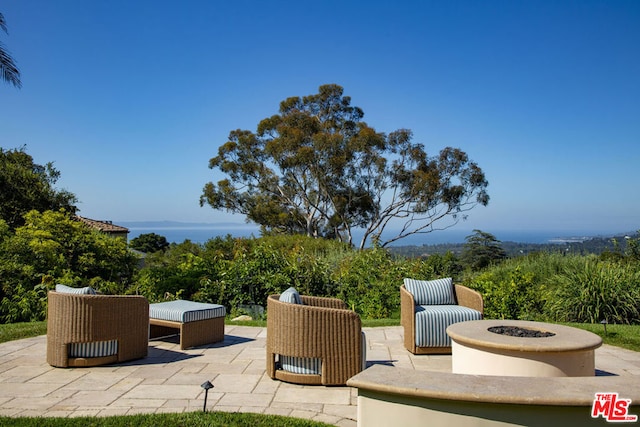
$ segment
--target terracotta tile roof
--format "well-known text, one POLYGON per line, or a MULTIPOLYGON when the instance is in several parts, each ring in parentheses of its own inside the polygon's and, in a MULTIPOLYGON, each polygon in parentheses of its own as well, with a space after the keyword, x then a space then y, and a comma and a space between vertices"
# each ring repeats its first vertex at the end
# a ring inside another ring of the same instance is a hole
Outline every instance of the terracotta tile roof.
POLYGON ((113 224, 111 221, 105 221, 95 220, 83 217, 76 215, 75 218, 76 219, 99 231, 107 233, 127 233, 129 232, 128 228, 127 228, 113 224))

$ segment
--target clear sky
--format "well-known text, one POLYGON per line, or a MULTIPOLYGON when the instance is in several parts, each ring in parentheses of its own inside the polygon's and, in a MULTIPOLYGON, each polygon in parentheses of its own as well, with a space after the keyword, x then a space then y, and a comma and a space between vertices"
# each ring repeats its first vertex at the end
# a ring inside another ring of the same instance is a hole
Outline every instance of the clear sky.
POLYGON ((494 232, 505 229, 613 232, 638 230, 640 225, 640 1, 526 1, 310 1, 8 0, 0 3, 10 34, 0 33, 0 40, 21 69, 22 90, 0 82, 0 146, 7 149, 25 146, 37 163, 53 162, 62 175, 58 185, 78 195, 81 216, 117 221, 167 220, 197 222, 241 221, 245 219, 198 205, 204 183, 222 178, 208 168, 208 161, 234 128, 254 130, 260 120, 277 113, 280 100, 316 93, 320 84, 337 83, 365 113, 364 121, 383 133, 408 127, 432 155, 447 145, 463 149, 484 171, 489 182, 490 206, 475 208, 461 228, 494 232))

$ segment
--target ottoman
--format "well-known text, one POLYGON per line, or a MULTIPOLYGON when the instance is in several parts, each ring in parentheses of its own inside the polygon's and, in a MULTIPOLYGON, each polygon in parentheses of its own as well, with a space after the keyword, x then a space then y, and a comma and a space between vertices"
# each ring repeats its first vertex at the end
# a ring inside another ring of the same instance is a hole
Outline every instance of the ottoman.
POLYGON ((221 305, 195 302, 183 300, 165 302, 149 305, 150 328, 149 334, 150 338, 155 338, 180 333, 180 349, 185 349, 191 347, 218 342, 224 340, 224 321, 226 313, 225 307, 221 305))

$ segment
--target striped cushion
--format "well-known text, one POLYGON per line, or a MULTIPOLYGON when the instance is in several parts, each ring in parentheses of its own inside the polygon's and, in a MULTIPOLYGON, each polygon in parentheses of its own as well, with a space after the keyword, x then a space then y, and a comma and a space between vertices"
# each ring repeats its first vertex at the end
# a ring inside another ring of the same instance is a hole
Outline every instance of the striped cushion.
POLYGON ((322 369, 322 363, 320 358, 309 358, 285 356, 280 355, 279 357, 281 368, 286 371, 298 374, 308 374, 321 375, 322 369))
POLYGON ((68 356, 72 358, 83 357, 81 358, 102 357, 116 355, 118 352, 118 340, 111 340, 109 341, 104 341, 84 343, 73 343, 69 344, 69 352, 68 356))
POLYGON ((291 287, 286 290, 280 295, 279 300, 280 301, 297 304, 303 304, 300 296, 298 292, 295 288, 291 287))
POLYGON ((55 288, 55 292, 74 294, 84 294, 95 295, 96 291, 92 288, 91 287, 75 288, 60 284, 57 284, 55 288))
POLYGON ((451 342, 450 338, 446 333, 446 328, 452 324, 464 321, 478 320, 482 319, 481 313, 473 309, 456 305, 424 305, 415 307, 415 340, 416 346, 423 347, 447 347, 451 346, 451 342))
POLYGON ((155 319, 184 323, 221 317, 226 315, 225 307, 221 305, 195 302, 183 300, 178 300, 161 303, 150 304, 149 309, 149 317, 155 319))
MULTIPOLYGON (((308 358, 285 356, 280 355, 279 358, 280 364, 282 369, 289 372, 301 374, 310 374, 321 375, 321 369, 322 363, 321 358, 308 358)), ((362 370, 366 369, 366 351, 367 347, 365 331, 364 330, 361 334, 361 341, 362 347, 361 358, 362 370)))
POLYGON ((404 281, 405 288, 414 296, 415 305, 455 305, 456 303, 453 284, 451 278, 446 278, 427 281, 405 278, 404 281))

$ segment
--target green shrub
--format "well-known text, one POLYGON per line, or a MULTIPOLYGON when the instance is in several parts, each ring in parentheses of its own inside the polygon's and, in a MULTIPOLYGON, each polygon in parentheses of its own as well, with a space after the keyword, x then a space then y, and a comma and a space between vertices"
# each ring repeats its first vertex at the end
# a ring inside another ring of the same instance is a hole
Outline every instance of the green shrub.
POLYGON ((172 246, 164 253, 157 253, 147 258, 146 266, 138 273, 136 291, 152 300, 177 298, 178 292, 181 298, 226 305, 231 315, 241 314, 239 306, 254 304, 265 306, 268 295, 282 292, 292 285, 305 295, 329 296, 335 291, 335 283, 330 276, 332 265, 346 252, 344 245, 337 242, 298 236, 268 236, 257 239, 234 238, 228 237, 212 239, 203 245, 198 245, 188 242, 172 246))
POLYGON ((242 314, 243 306, 252 305, 266 306, 266 297, 294 285, 302 294, 339 297, 366 319, 395 318, 399 312, 399 287, 405 277, 424 279, 450 277, 480 291, 484 298, 486 318, 495 318, 590 322, 605 318, 612 323, 640 323, 640 265, 633 257, 635 246, 618 262, 600 260, 596 257, 543 252, 506 260, 479 271, 462 270, 460 262, 453 253, 410 259, 395 257, 387 250, 378 246, 363 250, 356 250, 338 241, 310 238, 305 236, 271 235, 258 238, 215 238, 202 245, 186 241, 145 257, 145 265, 132 278, 136 260, 128 251, 124 242, 85 229, 62 213, 36 213, 27 216, 28 225, 13 232, 0 224, 0 321, 11 322, 43 319, 46 313, 46 291, 58 283, 74 286, 92 286, 105 293, 123 293, 144 295, 151 302, 179 298, 225 305, 231 315, 242 314))
POLYGON ((483 295, 484 305, 484 317, 489 318, 529 320, 538 320, 542 315, 544 287, 536 285, 534 273, 524 271, 517 265, 515 268, 506 272, 500 270, 496 271, 491 269, 477 276, 469 286, 477 290, 483 295))
POLYGON ((570 267, 556 276, 557 286, 548 305, 548 310, 556 321, 596 323, 605 320, 611 323, 619 323, 628 324, 640 322, 640 271, 637 264, 619 263, 615 262, 599 261, 591 257, 584 257, 582 265, 570 267))
POLYGON ((450 250, 443 255, 438 253, 432 254, 422 260, 422 265, 421 269, 422 273, 434 278, 451 277, 457 283, 464 268, 459 260, 450 250))
POLYGON ((0 223, 0 319, 5 322, 40 320, 44 319, 46 314, 46 292, 58 283, 74 286, 92 286, 104 293, 123 293, 130 286, 137 263, 137 257, 128 250, 125 240, 111 237, 93 230, 82 223, 74 220, 64 211, 55 212, 49 211, 42 212, 32 211, 24 215, 25 225, 10 231, 0 223))
POLYGON ((400 303, 399 289, 404 277, 411 277, 428 279, 433 277, 433 266, 420 260, 396 259, 386 250, 378 247, 357 251, 353 251, 349 257, 345 258, 335 271, 333 276, 338 285, 337 297, 343 300, 353 309, 365 318, 373 319, 386 318, 397 315, 400 303))
POLYGON ((0 311, 2 315, 0 319, 4 323, 30 322, 42 320, 46 318, 47 308, 47 286, 43 284, 39 284, 32 289, 25 289, 22 285, 18 285, 14 290, 12 296, 3 298, 0 304, 0 311))
POLYGON ((138 272, 135 280, 136 284, 130 292, 144 296, 152 302, 169 299, 183 298, 188 299, 200 289, 202 276, 206 274, 207 268, 206 262, 202 257, 202 246, 187 241, 178 245, 172 245, 165 253, 159 252, 148 255, 145 260, 145 267, 138 272))

